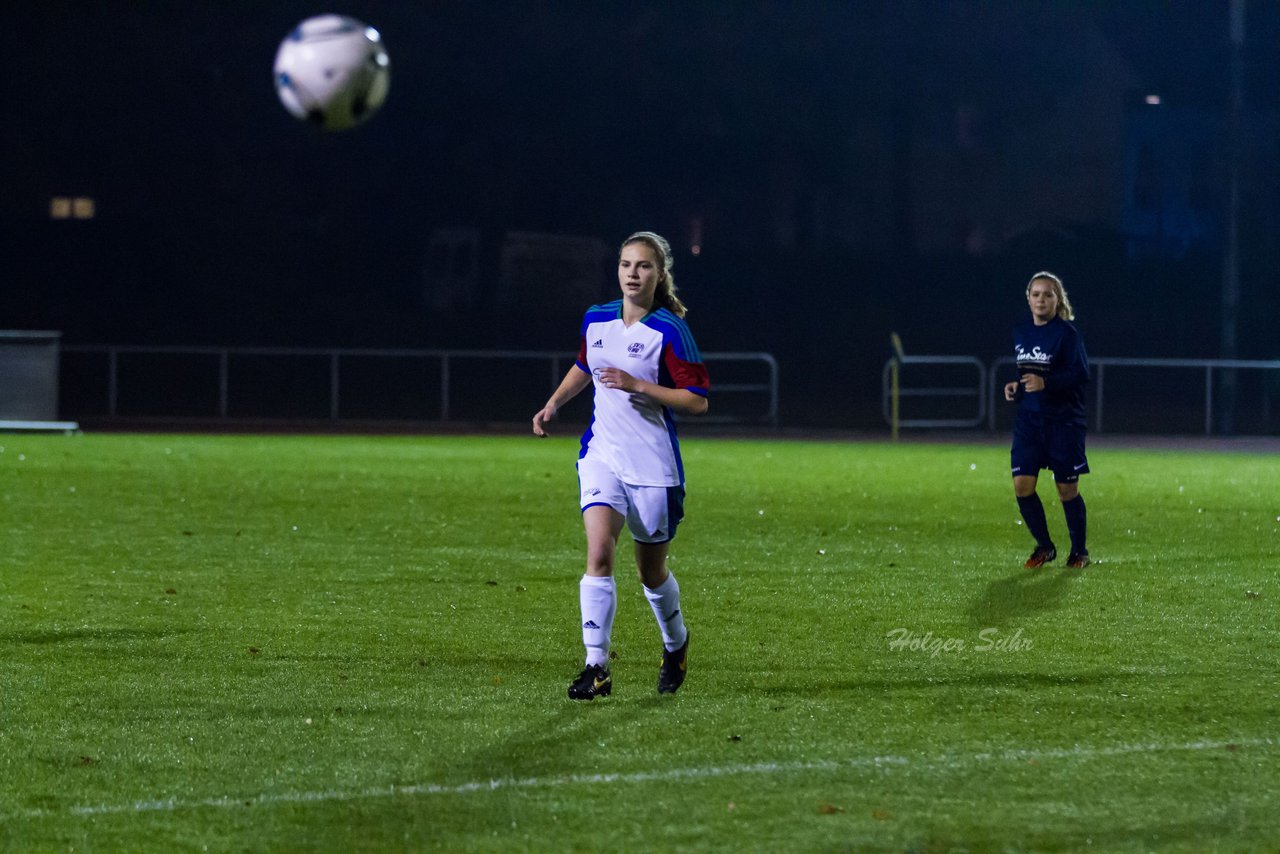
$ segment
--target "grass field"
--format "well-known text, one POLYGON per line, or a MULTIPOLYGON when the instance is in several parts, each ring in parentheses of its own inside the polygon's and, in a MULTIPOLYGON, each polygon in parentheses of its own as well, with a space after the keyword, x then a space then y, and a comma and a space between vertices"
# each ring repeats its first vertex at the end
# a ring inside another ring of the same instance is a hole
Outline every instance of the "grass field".
MULTIPOLYGON (((1095 449, 1084 485, 1095 564, 1084 571, 1021 569, 1032 543, 1018 521, 1003 446, 685 439, 689 513, 671 552, 692 637, 688 681, 675 697, 655 693, 660 637, 622 547, 612 697, 587 704, 567 701, 564 688, 582 665, 576 589, 584 558, 570 438, 0 435, 0 849, 6 850, 1061 850, 1275 850, 1280 844, 1280 698, 1277 570, 1280 556, 1280 458, 1256 454, 1095 449)), ((1063 518, 1047 477, 1040 487, 1063 556, 1063 518)))

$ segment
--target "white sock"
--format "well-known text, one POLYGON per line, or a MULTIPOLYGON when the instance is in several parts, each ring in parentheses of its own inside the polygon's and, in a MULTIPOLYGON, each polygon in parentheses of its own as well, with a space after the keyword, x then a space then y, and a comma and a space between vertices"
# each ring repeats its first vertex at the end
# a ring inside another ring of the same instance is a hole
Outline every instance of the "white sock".
POLYGON ((665 648, 669 651, 674 651, 683 646, 687 638, 687 632, 680 609, 680 590, 674 574, 669 573, 668 578, 664 583, 653 589, 644 586, 644 593, 652 608, 662 633, 665 648))
POLYGON ((586 649, 586 666, 597 665, 607 666, 612 626, 616 609, 616 585, 613 577, 600 577, 584 575, 580 582, 580 602, 583 630, 583 642, 586 649))

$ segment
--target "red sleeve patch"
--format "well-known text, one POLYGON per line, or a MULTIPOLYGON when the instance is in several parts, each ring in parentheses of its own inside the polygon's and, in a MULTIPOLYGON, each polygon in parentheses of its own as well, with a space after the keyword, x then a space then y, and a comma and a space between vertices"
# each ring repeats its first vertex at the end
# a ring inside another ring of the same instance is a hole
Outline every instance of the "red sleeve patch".
POLYGON ((675 388, 688 390, 706 396, 710 389, 709 375, 705 366, 702 362, 688 362, 676 355, 674 349, 670 344, 666 344, 663 349, 663 364, 673 383, 675 388))

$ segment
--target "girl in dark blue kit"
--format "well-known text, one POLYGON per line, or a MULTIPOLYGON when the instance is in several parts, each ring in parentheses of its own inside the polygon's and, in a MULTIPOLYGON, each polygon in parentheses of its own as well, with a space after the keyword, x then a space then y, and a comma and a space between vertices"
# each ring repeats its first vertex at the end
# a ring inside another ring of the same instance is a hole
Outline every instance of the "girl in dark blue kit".
POLYGON ((1021 514, 1037 545, 1024 566, 1034 569, 1056 559, 1057 552, 1048 530, 1044 509, 1036 491, 1039 470, 1051 469, 1065 515, 1071 546, 1067 567, 1081 569, 1090 563, 1086 542, 1086 508, 1078 489, 1080 475, 1090 472, 1085 451, 1086 414, 1085 389, 1089 379, 1089 368, 1082 337, 1071 322, 1075 316, 1060 278, 1043 270, 1032 277, 1025 292, 1032 317, 1014 328, 1014 343, 1018 379, 1004 385, 1005 400, 1018 403, 1011 452, 1013 486, 1021 514))

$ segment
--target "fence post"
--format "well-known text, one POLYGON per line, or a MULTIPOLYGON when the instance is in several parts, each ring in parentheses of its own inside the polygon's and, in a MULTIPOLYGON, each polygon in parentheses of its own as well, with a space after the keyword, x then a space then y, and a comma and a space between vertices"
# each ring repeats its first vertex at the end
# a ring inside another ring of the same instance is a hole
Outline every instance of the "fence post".
POLYGON ((340 393, 340 382, 339 363, 340 355, 339 351, 332 351, 330 358, 330 416, 331 420, 338 420, 340 411, 339 401, 340 393))
POLYGON ((111 417, 116 417, 118 409, 118 363, 117 348, 113 346, 108 348, 108 412, 111 417))
POLYGON ((228 417, 229 353, 228 349, 224 348, 219 351, 219 417, 223 419, 228 417))
POLYGON ((895 332, 891 332, 890 339, 893 350, 890 367, 891 399, 891 438, 893 442, 899 441, 900 415, 900 365, 905 356, 900 336, 895 332))
POLYGON ((1103 406, 1104 376, 1105 364, 1098 363, 1096 366, 1097 379, 1096 386, 1096 430, 1100 435, 1103 431, 1103 406))
POLYGON ((449 357, 448 353, 441 353, 441 373, 440 377, 441 383, 441 421, 448 421, 450 416, 449 405, 450 387, 450 380, 449 357))
POLYGON ((999 404, 997 396, 998 375, 997 366, 999 360, 997 358, 988 370, 986 395, 989 407, 987 422, 989 431, 994 433, 997 411, 999 404))
POLYGON ((778 428, 779 420, 779 369, 777 361, 770 355, 767 362, 770 375, 770 404, 768 414, 768 421, 774 428, 778 428))
POLYGON ((1213 399, 1213 384, 1212 373, 1213 369, 1212 365, 1206 365, 1205 392, 1206 405, 1205 424, 1205 429, 1206 435, 1212 435, 1213 399))

